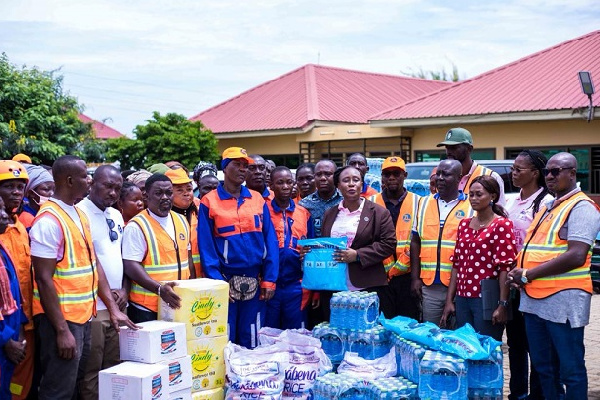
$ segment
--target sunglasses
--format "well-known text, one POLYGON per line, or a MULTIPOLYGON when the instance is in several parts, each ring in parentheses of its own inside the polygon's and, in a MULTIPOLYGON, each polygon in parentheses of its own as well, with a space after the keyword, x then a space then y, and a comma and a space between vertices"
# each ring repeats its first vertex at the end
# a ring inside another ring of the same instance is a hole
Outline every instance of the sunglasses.
POLYGON ((543 168, 542 170, 543 176, 547 176, 549 172, 553 177, 557 177, 563 170, 568 170, 575 169, 572 167, 561 167, 559 168, 549 168, 551 169, 543 168))
POLYGON ((113 242, 117 240, 118 238, 118 233, 114 230, 115 226, 115 224, 114 220, 110 219, 106 219, 107 224, 109 228, 109 236, 111 241, 113 242))
POLYGON ((521 173, 524 171, 534 171, 537 169, 523 168, 522 168, 511 166, 510 169, 511 172, 518 173, 520 174, 521 173))

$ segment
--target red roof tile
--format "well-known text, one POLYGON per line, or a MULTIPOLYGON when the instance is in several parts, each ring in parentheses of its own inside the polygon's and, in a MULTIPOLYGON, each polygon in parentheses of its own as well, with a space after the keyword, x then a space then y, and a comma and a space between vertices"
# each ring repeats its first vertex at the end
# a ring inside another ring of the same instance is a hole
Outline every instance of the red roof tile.
POLYGON ((97 139, 105 139, 118 138, 123 136, 123 134, 101 122, 95 120, 83 114, 79 114, 79 118, 82 122, 92 124, 92 128, 94 132, 97 139))
MULTIPOLYGON (((587 107, 590 101, 582 92, 577 72, 582 71, 590 71, 598 92, 600 88, 600 31, 595 31, 581 37, 564 42, 468 80, 463 81, 416 99, 411 100, 382 113, 372 116, 371 120, 389 120, 431 118, 453 116, 559 110, 587 107)), ((600 92, 594 96, 594 106, 600 106, 600 92)))
POLYGON ((215 133, 271 130, 302 129, 315 120, 356 123, 366 123, 370 116, 398 104, 450 85, 448 82, 434 81, 405 77, 363 72, 309 64, 262 84, 190 118, 192 120, 200 120, 215 133))

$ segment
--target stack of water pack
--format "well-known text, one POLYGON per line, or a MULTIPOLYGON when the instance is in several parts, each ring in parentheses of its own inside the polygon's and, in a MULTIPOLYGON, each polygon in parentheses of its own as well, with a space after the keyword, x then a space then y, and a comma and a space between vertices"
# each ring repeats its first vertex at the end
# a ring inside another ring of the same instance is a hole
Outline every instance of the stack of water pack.
POLYGON ((468 360, 468 400, 502 400, 503 376, 503 355, 500 345, 492 353, 491 359, 487 360, 468 360))
POLYGON ((424 355, 420 365, 420 373, 418 391, 420 399, 466 399, 468 391, 467 384, 467 364, 465 360, 443 352, 427 350, 424 355))
POLYGON ((407 339, 402 338, 399 334, 393 333, 392 336, 392 342, 396 349, 396 361, 398 374, 414 382, 419 382, 421 360, 422 360, 427 350, 427 347, 407 339))
POLYGON ((333 364, 339 364, 342 360, 346 351, 356 352, 361 357, 368 360, 372 360, 385 356, 390 350, 392 345, 391 338, 391 333, 378 324, 379 304, 379 299, 376 293, 343 291, 335 293, 330 301, 331 313, 331 319, 330 323, 325 322, 318 325, 313 329, 313 336, 321 340, 323 350, 331 360, 333 364))
POLYGON ((384 159, 382 158, 367 158, 367 165, 370 167, 364 179, 367 184, 379 192, 381 192, 381 178, 382 166, 384 159))
POLYGON ((344 374, 335 374, 331 373, 318 378, 313 389, 314 400, 332 400, 342 399, 365 400, 418 400, 417 385, 403 377, 383 378, 367 381, 344 374))

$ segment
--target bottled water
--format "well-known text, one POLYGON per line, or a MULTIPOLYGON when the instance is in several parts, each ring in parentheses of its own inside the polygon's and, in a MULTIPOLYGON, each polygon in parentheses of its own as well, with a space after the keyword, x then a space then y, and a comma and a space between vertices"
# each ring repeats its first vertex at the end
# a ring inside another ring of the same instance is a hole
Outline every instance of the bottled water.
POLYGON ((364 292, 357 291, 355 292, 345 291, 347 292, 339 292, 333 295, 330 304, 331 314, 330 323, 333 327, 345 329, 352 329, 363 330, 371 328, 377 324, 379 312, 379 299, 376 293, 364 292))
POLYGON ((467 375, 469 388, 476 389, 502 389, 503 385, 503 354, 499 345, 492 353, 490 359, 486 360, 468 360, 468 371, 467 375))
POLYGON ((333 363, 339 363, 343 358, 345 350, 345 344, 346 340, 344 332, 338 329, 331 327, 326 321, 315 326, 312 333, 314 338, 318 338, 321 342, 323 350, 332 362, 333 363))
POLYGON ((421 399, 452 399, 460 400, 468 398, 467 383, 467 365, 464 360, 443 352, 427 350, 424 355, 420 365, 419 389, 418 394, 421 399))

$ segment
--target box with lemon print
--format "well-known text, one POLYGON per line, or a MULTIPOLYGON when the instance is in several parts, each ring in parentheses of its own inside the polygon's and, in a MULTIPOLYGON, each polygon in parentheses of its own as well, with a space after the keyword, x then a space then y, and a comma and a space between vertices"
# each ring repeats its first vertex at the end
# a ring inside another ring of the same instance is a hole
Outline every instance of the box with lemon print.
POLYGON ((228 336, 219 336, 192 340, 187 341, 188 353, 191 357, 192 371, 192 392, 216 388, 223 387, 225 382, 225 372, 224 349, 228 342, 228 336))
POLYGON ((163 301, 160 302, 158 314, 159 319, 167 321, 181 322, 186 324, 186 332, 188 340, 196 338, 210 337, 227 335, 227 322, 229 298, 229 284, 223 281, 203 278, 199 279, 177 281, 174 291, 181 297, 181 308, 174 310, 163 301))

